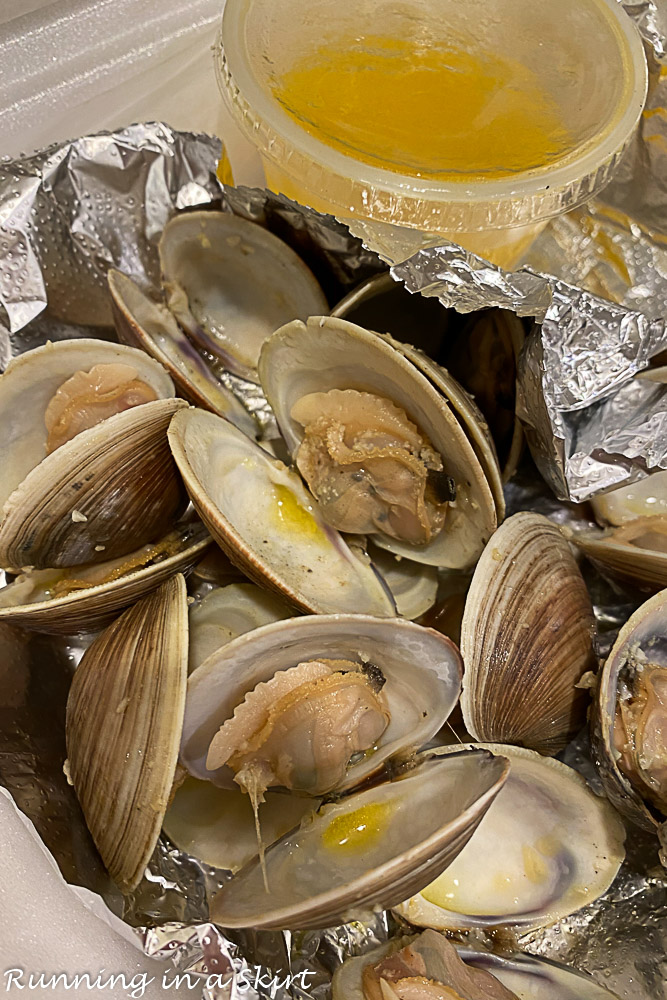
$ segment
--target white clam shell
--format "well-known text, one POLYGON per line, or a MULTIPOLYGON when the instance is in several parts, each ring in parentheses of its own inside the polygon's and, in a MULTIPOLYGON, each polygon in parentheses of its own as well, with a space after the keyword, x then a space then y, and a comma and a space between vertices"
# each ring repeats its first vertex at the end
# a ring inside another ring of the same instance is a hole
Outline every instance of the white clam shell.
POLYGON ((625 828, 610 803, 592 793, 581 776, 562 763, 527 750, 500 744, 467 744, 461 749, 484 748, 507 755, 511 765, 508 781, 465 849, 440 879, 398 907, 398 913, 412 923, 437 929, 488 928, 508 925, 525 929, 550 924, 594 901, 610 887, 624 857, 625 828))
POLYGON ((387 908, 428 882, 448 866, 464 846, 507 778, 507 760, 479 750, 427 761, 394 780, 322 807, 311 820, 273 845, 266 851, 266 865, 270 894, 265 891, 259 862, 252 862, 227 883, 212 902, 211 917, 223 927, 292 928, 325 927, 347 921, 376 907, 387 908), (355 842, 354 831, 360 832, 361 843, 355 842), (351 837, 340 831, 351 830, 351 837))
POLYGON ((325 317, 311 317, 306 323, 293 322, 276 331, 263 345, 259 366, 261 382, 291 453, 295 455, 303 435, 303 428, 290 415, 296 400, 309 393, 334 389, 351 389, 370 392, 391 400, 401 407, 442 457, 446 472, 455 479, 458 499, 448 510, 444 529, 426 546, 409 545, 379 534, 373 540, 391 551, 417 561, 442 567, 462 568, 474 562, 497 524, 496 506, 489 484, 469 439, 440 392, 403 354, 382 337, 342 320, 325 317))
POLYGON ((298 609, 317 613, 360 612, 390 617, 396 612, 388 590, 369 563, 352 551, 340 535, 318 520, 313 498, 308 494, 299 476, 223 419, 203 410, 189 409, 172 422, 168 433, 172 451, 195 507, 219 545, 241 570, 261 585, 277 591, 298 609))
POLYGON ((231 214, 219 212, 190 212, 177 215, 166 225, 159 244, 160 263, 168 305, 178 322, 201 348, 219 357, 227 369, 257 382, 256 367, 262 342, 284 322, 327 311, 328 304, 314 276, 298 255, 283 241, 257 224, 231 214))
POLYGON ((306 661, 321 658, 371 662, 379 667, 387 681, 382 690, 390 715, 390 721, 373 754, 350 766, 339 790, 351 787, 381 768, 384 761, 397 754, 406 755, 424 745, 444 724, 459 697, 461 664, 457 649, 450 640, 438 633, 407 621, 378 619, 357 615, 308 616, 267 625, 237 638, 214 653, 190 675, 181 749, 181 762, 195 776, 208 779, 224 787, 233 787, 233 773, 227 766, 211 772, 206 767, 206 757, 212 738, 250 690, 276 673, 306 661))

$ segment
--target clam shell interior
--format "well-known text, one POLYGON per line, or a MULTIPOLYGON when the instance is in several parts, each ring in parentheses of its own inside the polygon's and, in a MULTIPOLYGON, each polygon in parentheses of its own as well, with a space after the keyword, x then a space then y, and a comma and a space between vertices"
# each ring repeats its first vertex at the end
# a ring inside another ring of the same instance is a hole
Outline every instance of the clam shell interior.
POLYGON ((374 753, 349 767, 346 779, 338 790, 353 786, 378 769, 385 760, 398 753, 405 754, 424 745, 442 726, 456 703, 460 689, 460 660, 455 646, 442 635, 409 622, 394 620, 385 621, 362 616, 306 616, 272 624, 239 637, 216 652, 190 676, 181 750, 181 761, 193 775, 211 780, 223 787, 233 787, 233 773, 226 767, 213 771, 206 770, 206 757, 212 738, 250 690, 276 673, 307 661, 322 658, 369 662, 379 667, 386 680, 382 691, 391 719, 374 753))
POLYGON ((434 872, 441 872, 459 853, 506 778, 506 760, 478 751, 428 761, 397 779, 322 807, 314 817, 266 851, 266 867, 270 892, 266 894, 258 861, 247 866, 213 899, 212 918, 224 927, 295 928, 330 926, 376 906, 387 907, 410 893, 410 888, 427 883, 434 872))
POLYGON ((401 916, 420 926, 449 929, 506 925, 532 928, 554 922, 601 896, 613 881, 623 860, 625 829, 609 802, 593 794, 579 775, 564 764, 517 747, 489 744, 468 744, 465 749, 483 746, 495 753, 505 753, 511 764, 508 781, 464 850, 443 875, 397 909, 401 916))
POLYGON ((395 615, 394 603, 387 588, 368 562, 354 553, 339 534, 321 522, 314 505, 299 476, 226 421, 206 411, 191 409, 172 422, 169 432, 171 448, 192 499, 206 525, 232 561, 257 582, 278 591, 299 609, 318 613, 357 612, 386 616, 395 615))

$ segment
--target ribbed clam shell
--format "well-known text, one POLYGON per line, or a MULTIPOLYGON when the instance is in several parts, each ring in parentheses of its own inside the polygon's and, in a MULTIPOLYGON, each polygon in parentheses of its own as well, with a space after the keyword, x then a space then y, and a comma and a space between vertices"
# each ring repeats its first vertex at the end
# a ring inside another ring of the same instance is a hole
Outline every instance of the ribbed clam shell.
POLYGON ((317 613, 356 612, 392 617, 396 610, 388 590, 368 562, 354 554, 337 532, 320 522, 314 508, 315 501, 305 489, 298 475, 223 419, 201 410, 191 409, 176 416, 169 429, 170 446, 192 501, 210 532, 233 563, 258 584, 278 592, 299 610, 317 613), (286 521, 282 514, 286 508, 285 497, 293 511, 286 521))
POLYGON ((227 883, 211 904, 211 918, 224 927, 288 928, 296 929, 332 926, 369 913, 374 907, 387 908, 413 894, 442 872, 462 850, 508 777, 508 761, 479 750, 425 762, 394 780, 322 807, 312 819, 273 845, 266 851, 266 868, 270 892, 265 891, 259 862, 252 862, 227 883), (362 828, 357 842, 354 833, 362 828))
POLYGON ((182 395, 194 404, 225 417, 251 437, 258 433, 258 423, 233 394, 215 375, 214 366, 197 351, 182 330, 167 307, 150 299, 130 277, 111 268, 107 275, 117 333, 123 342, 141 348, 168 370, 182 395))
MULTIPOLYGON (((525 954, 516 954, 510 957, 504 957, 485 951, 478 951, 456 945, 456 949, 460 957, 467 965, 484 970, 497 978, 505 987, 526 1000, 616 1000, 615 996, 590 977, 559 963, 525 954)), ((406 937, 374 949, 362 956, 349 959, 335 971, 332 986, 332 1000, 366 1000, 362 982, 363 971, 369 965, 374 966, 395 951, 410 944, 415 938, 406 937)))
POLYGON ((667 519, 664 515, 638 519, 603 532, 573 533, 572 540, 600 570, 630 585, 635 584, 647 591, 663 588, 667 585, 667 519), (651 536, 660 541, 664 549, 651 548, 651 536))
POLYGON ((409 545, 379 534, 373 538, 381 546, 415 561, 459 569, 473 563, 497 524, 495 502, 485 474, 467 436, 443 396, 414 364, 382 337, 342 320, 325 317, 311 317, 306 323, 293 322, 276 331, 263 345, 259 367, 261 382, 291 453, 296 454, 304 430, 290 415, 296 401, 310 392, 349 389, 374 393, 399 405, 442 457, 446 472, 456 481, 457 501, 449 508, 443 530, 427 546, 409 545))
POLYGON ((591 721, 594 755, 607 793, 617 809, 642 828, 654 831, 661 821, 657 812, 644 801, 642 795, 619 769, 614 744, 614 727, 619 688, 620 673, 627 661, 632 647, 645 651, 658 664, 667 665, 667 590, 663 590, 640 606, 621 629, 606 661, 599 682, 594 711, 591 721))
POLYGON ((168 305, 175 317, 197 346, 220 359, 226 369, 257 382, 256 367, 262 341, 285 322, 325 311, 329 308, 323 293, 312 273, 297 254, 285 243, 260 225, 228 213, 216 212, 189 212, 175 216, 166 226, 159 244, 160 263, 168 305))
POLYGON ((382 692, 390 714, 390 723, 378 742, 373 754, 350 766, 345 779, 337 790, 350 788, 378 770, 392 756, 405 756, 427 743, 444 724, 458 699, 460 688, 461 663, 458 651, 452 642, 441 634, 413 623, 396 619, 379 619, 358 615, 334 615, 330 616, 308 616, 269 624, 239 637, 215 652, 190 675, 180 760, 194 776, 211 780, 223 787, 233 787, 233 774, 226 766, 215 772, 205 769, 208 746, 218 730, 255 686, 272 678, 277 671, 288 669, 302 662, 321 658, 371 663, 378 666, 386 680, 382 692))
POLYGON ((125 554, 165 534, 186 508, 187 498, 168 447, 167 430, 174 412, 187 405, 182 399, 158 399, 122 412, 81 433, 42 460, 26 477, 6 502, 0 530, 0 565, 8 569, 63 567, 95 562, 125 554))
POLYGON ((563 749, 585 722, 587 694, 575 687, 583 675, 597 666, 592 646, 594 621, 590 598, 570 548, 557 526, 541 515, 523 512, 508 519, 489 541, 476 568, 466 601, 461 634, 461 647, 465 670, 461 703, 466 728, 477 741, 515 744, 552 755, 563 749))
POLYGON ((187 660, 187 600, 184 579, 178 575, 165 582, 158 590, 142 599, 105 630, 86 651, 74 676, 67 704, 67 747, 70 774, 89 829, 108 872, 124 893, 135 889, 155 848, 173 783, 184 709, 187 660))
MULTIPOLYGON (((593 793, 580 775, 567 765, 525 749, 499 744, 463 744, 460 752, 483 748, 509 757, 510 777, 469 843, 444 875, 397 909, 400 915, 416 925, 441 929, 490 928, 509 925, 524 930, 550 924, 593 902, 609 888, 623 860, 625 831, 622 821, 607 800, 593 793)), ((451 747, 431 754, 451 752, 451 747)))
MULTIPOLYGON (((18 604, 7 604, 9 587, 0 591, 0 621, 43 633, 67 635, 79 632, 94 632, 108 624, 124 609, 155 589, 177 572, 187 574, 213 542, 203 526, 194 526, 185 530, 180 548, 167 558, 105 583, 74 591, 64 597, 53 597, 37 602, 18 604)), ((64 573, 77 577, 76 570, 64 573)), ((104 569, 103 562, 98 568, 104 569)))

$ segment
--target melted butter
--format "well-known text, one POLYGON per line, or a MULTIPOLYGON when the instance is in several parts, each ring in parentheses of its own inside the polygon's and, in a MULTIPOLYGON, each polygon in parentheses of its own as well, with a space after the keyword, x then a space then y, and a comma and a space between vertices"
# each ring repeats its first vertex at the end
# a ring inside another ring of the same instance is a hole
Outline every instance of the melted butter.
POLYGON ((307 508, 301 504, 295 494, 287 487, 281 484, 273 484, 273 490, 275 501, 274 515, 282 529, 289 533, 297 533, 301 539, 306 538, 311 540, 326 541, 326 534, 312 513, 312 509, 307 508))
POLYGON ((384 803, 372 803, 350 812, 339 815, 332 819, 322 835, 322 843, 329 850, 351 854, 362 853, 376 847, 385 833, 392 811, 391 805, 384 803))
POLYGON ((418 177, 448 180, 463 176, 496 179, 548 165, 575 149, 575 142, 564 125, 566 109, 559 107, 545 90, 538 75, 517 62, 499 54, 421 39, 370 36, 338 38, 295 64, 273 88, 274 96, 294 120, 324 144, 372 165, 418 177))
POLYGON ((544 883, 548 876, 548 869, 545 863, 543 854, 530 845, 525 845, 522 850, 524 873, 528 880, 532 883, 538 885, 544 883))

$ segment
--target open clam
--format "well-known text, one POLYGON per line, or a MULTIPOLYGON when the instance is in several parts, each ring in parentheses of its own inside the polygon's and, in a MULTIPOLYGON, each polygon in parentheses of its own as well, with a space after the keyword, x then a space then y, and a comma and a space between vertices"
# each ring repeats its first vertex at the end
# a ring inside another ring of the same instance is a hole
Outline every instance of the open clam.
POLYGON ((77 632, 93 632, 107 624, 123 609, 156 588, 176 572, 187 573, 213 542, 201 523, 191 521, 177 527, 158 542, 145 545, 133 553, 107 562, 67 569, 34 570, 20 575, 15 581, 0 590, 0 620, 21 627, 51 634, 69 634, 77 632))
POLYGON ((455 646, 444 636, 407 621, 376 619, 357 615, 307 616, 267 625, 241 636, 219 649, 190 676, 180 760, 195 777, 206 778, 226 788, 235 782, 248 789, 267 778, 263 788, 279 785, 313 795, 348 789, 380 770, 387 759, 407 756, 426 743, 441 728, 456 703, 460 688, 460 659, 455 646))
POLYGON ((367 559, 357 549, 352 550, 338 533, 322 521, 315 503, 296 474, 227 421, 203 410, 187 409, 170 426, 169 439, 173 454, 195 507, 221 548, 248 577, 275 591, 300 610, 318 613, 357 612, 391 617, 396 612, 390 593, 367 559))
POLYGON ((0 379, 0 421, 4 429, 0 457, 3 471, 0 504, 4 505, 0 531, 0 565, 8 569, 60 567, 96 562, 120 556, 167 533, 188 502, 167 445, 166 431, 172 416, 185 402, 173 398, 173 383, 162 367, 142 352, 125 346, 84 339, 50 343, 14 359, 0 379))
POLYGON ((132 891, 139 882, 156 845, 175 774, 185 700, 187 668, 187 598, 183 576, 176 575, 121 615, 87 649, 74 675, 68 699, 66 729, 69 772, 88 827, 108 871, 124 892, 132 891))
POLYGON ((639 587, 650 592, 667 586, 667 472, 661 471, 652 474, 636 482, 595 498, 591 502, 596 518, 604 527, 604 531, 590 531, 573 534, 572 540, 600 570, 625 583, 639 587))
POLYGON ((464 847, 505 781, 508 769, 506 760, 483 751, 471 751, 425 762, 395 779, 324 806, 311 819, 267 849, 265 864, 270 892, 266 891, 259 862, 254 860, 229 881, 212 901, 211 917, 224 927, 291 928, 325 927, 352 919, 377 907, 388 907, 407 897, 444 870, 464 847))
MULTIPOLYGON (((531 751, 505 745, 480 744, 487 749, 507 755, 511 765, 508 781, 465 849, 443 875, 397 909, 399 914, 414 924, 441 929, 492 928, 501 925, 532 928, 550 924, 594 901, 607 890, 617 873, 624 856, 625 828, 609 802, 593 794, 579 775, 564 764, 531 751)), ((481 745, 468 743, 463 749, 469 750, 481 745)), ((453 748, 432 753, 451 753, 453 748)))
POLYGON ((382 337, 342 320, 312 316, 307 323, 293 322, 278 330, 263 344, 259 366, 261 382, 291 454, 317 500, 320 513, 330 525, 348 533, 368 534, 381 546, 410 559, 432 565, 460 568, 473 563, 498 522, 496 508, 489 482, 468 437, 440 390, 403 353, 382 337))
POLYGON ((420 935, 395 939, 359 957, 349 959, 337 969, 333 979, 333 1000, 580 1000, 614 1000, 613 994, 587 976, 560 964, 522 954, 504 957, 453 944, 436 931, 428 930, 420 935))
POLYGON ((284 242, 254 222, 223 212, 188 212, 176 216, 166 225, 159 244, 160 263, 168 307, 182 328, 201 350, 220 359, 226 369, 246 379, 257 381, 256 369, 262 342, 277 328, 288 321, 322 313, 328 309, 325 297, 313 275, 297 254, 284 242))
POLYGON ((475 740, 516 744, 552 755, 563 749, 584 724, 588 697, 577 685, 585 673, 596 668, 593 646, 594 620, 589 594, 568 544, 556 525, 541 515, 523 512, 508 519, 491 538, 478 562, 467 597, 461 631, 461 649, 465 668, 461 704, 466 727, 475 740))
POLYGON ((142 349, 168 370, 182 395, 191 402, 226 418, 250 436, 257 436, 258 425, 251 413, 246 409, 216 371, 216 362, 201 355, 180 327, 167 307, 144 293, 130 277, 111 268, 107 275, 117 333, 123 342, 142 349))
POLYGON ((654 831, 667 820, 667 744, 664 737, 667 727, 667 591, 663 590, 641 606, 622 628, 605 664, 600 678, 593 721, 593 738, 600 772, 608 794, 618 809, 638 825, 654 831))

